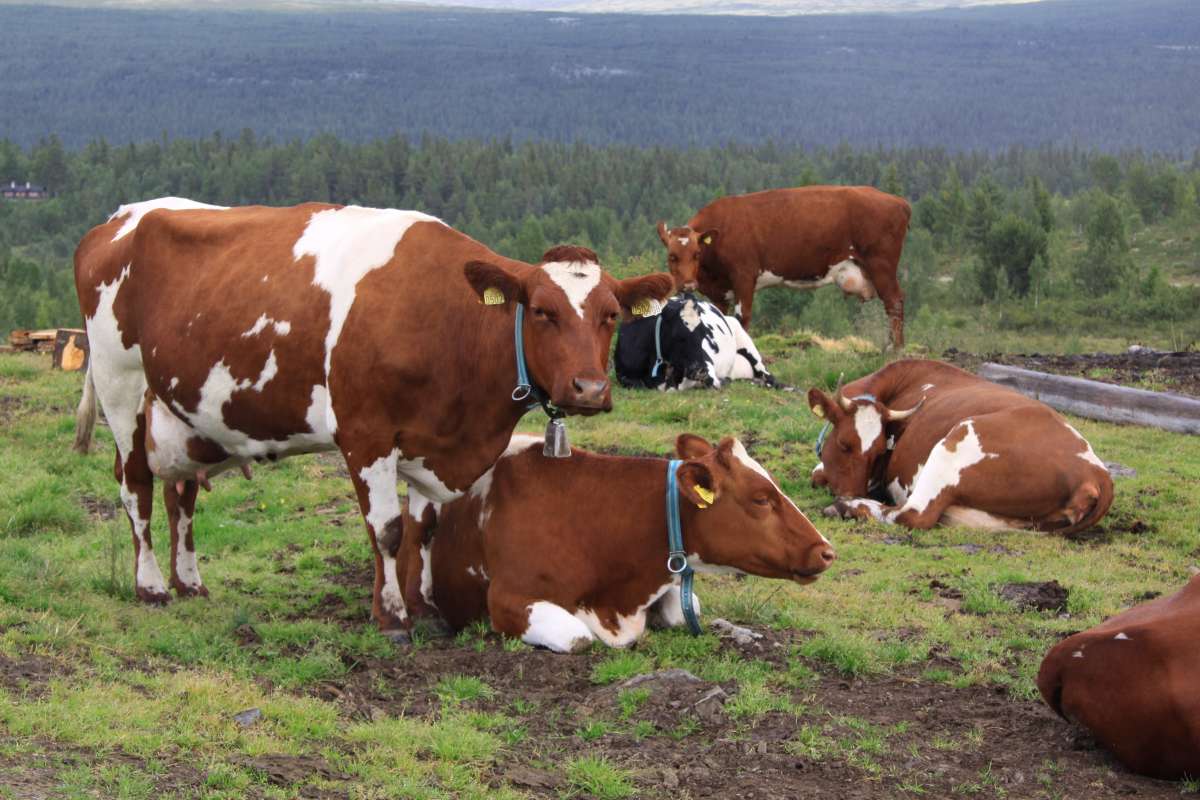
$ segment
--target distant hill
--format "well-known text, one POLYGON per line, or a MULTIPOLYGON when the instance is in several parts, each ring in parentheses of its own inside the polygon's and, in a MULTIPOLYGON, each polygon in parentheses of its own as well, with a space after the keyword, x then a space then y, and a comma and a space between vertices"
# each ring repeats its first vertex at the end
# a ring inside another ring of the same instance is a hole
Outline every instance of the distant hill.
MULTIPOLYGON (((421 0, 52 0, 51 5, 84 8, 107 8, 225 10, 324 11, 410 9, 425 6, 471 8, 501 11, 530 11, 588 13, 629 13, 739 15, 783 15, 911 12, 990 5, 1006 5, 1048 1, 1044 0, 421 0)), ((21 4, 13 0, 0 0, 0 4, 21 4)))
MULTIPOLYGON (((808 15, 781 18, 494 12, 383 6, 387 12, 136 10, 0 5, 0 29, 7 33, 0 60, 0 135, 26 145, 54 133, 72 147, 102 136, 115 143, 167 136, 238 135, 244 127, 278 139, 308 138, 325 131, 354 140, 426 131, 451 137, 578 140, 600 143, 683 146, 735 141, 998 149, 1013 144, 1074 144, 1111 150, 1137 148, 1189 154, 1200 145, 1200 4, 1192 0, 1052 0, 1037 3, 901 14, 808 15)), ((860 0, 896 7, 926 0, 860 0)), ((286 0, 299 8, 330 0, 286 0)))

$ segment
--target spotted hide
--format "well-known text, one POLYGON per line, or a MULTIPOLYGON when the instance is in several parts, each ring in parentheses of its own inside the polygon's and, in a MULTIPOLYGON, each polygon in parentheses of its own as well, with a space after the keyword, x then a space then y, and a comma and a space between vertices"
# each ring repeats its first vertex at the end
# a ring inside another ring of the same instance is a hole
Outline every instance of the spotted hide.
MULTIPOLYGON (((648 625, 677 626, 684 622, 677 577, 669 573, 665 498, 668 462, 664 459, 604 456, 576 449, 568 460, 549 459, 541 454, 540 438, 515 436, 504 456, 471 487, 470 493, 444 507, 433 539, 405 538, 402 569, 410 602, 434 606, 454 629, 488 617, 497 631, 558 652, 576 651, 597 639, 610 646, 625 647, 636 641, 648 625)), ((690 564, 700 572, 743 573, 810 584, 835 559, 833 548, 738 441, 729 437, 714 447, 698 436, 684 434, 677 440, 677 474, 683 542, 690 564)))
POLYGON ((1026 529, 1070 533, 1090 527, 1106 514, 1114 494, 1108 471, 1081 434, 1049 406, 947 364, 926 360, 900 360, 847 385, 832 397, 814 388, 807 395, 813 412, 829 423, 813 475, 813 485, 826 485, 838 499, 826 512, 849 517, 871 518, 915 528, 928 528, 940 522, 996 529, 1026 529), (881 491, 892 503, 882 503, 868 496, 881 491))
MULTIPOLYGON (((218 472, 295 454, 337 449, 344 455, 375 554, 374 616, 385 631, 398 631, 408 622, 394 562, 402 534, 398 479, 406 480, 411 502, 432 508, 461 496, 501 453, 527 404, 511 400, 516 377, 513 327, 517 303, 528 307, 523 328, 530 374, 554 403, 569 413, 589 414, 611 409, 606 359, 617 318, 669 296, 672 281, 665 274, 615 281, 585 248, 555 247, 538 267, 506 259, 422 212, 311 204, 288 208, 218 208, 173 197, 127 205, 85 236, 76 252, 76 286, 92 349, 87 387, 93 387, 116 440, 115 473, 133 533, 137 595, 147 602, 165 602, 169 598, 150 535, 153 478, 162 478, 171 534, 170 585, 181 595, 206 594, 197 567, 191 529, 197 488, 218 472)), ((79 440, 87 442, 95 413, 85 390, 79 440)))
POLYGON ((1099 742, 1132 771, 1168 780, 1200 777, 1200 635, 1200 576, 1195 576, 1180 592, 1133 607, 1090 629, 1068 637, 1050 650, 1042 662, 1037 681, 1043 699, 1059 714, 1088 728, 1099 742))
POLYGON ((731 309, 748 331, 751 322, 754 294, 759 289, 780 285, 795 289, 814 289, 831 284, 864 301, 879 296, 890 319, 892 343, 897 349, 903 346, 903 294, 896 274, 911 214, 908 202, 870 187, 810 186, 719 198, 700 210, 682 227, 671 228, 664 222, 658 223, 659 236, 667 250, 668 268, 682 290, 697 288, 727 312, 731 309))
POLYGON ((725 315, 714 305, 689 294, 671 299, 658 317, 636 320, 623 326, 618 334, 614 362, 617 377, 623 386, 661 389, 686 389, 696 387, 720 388, 727 380, 752 379, 774 386, 775 380, 766 370, 762 357, 738 320, 725 315), (658 364, 659 352, 663 363, 658 364))

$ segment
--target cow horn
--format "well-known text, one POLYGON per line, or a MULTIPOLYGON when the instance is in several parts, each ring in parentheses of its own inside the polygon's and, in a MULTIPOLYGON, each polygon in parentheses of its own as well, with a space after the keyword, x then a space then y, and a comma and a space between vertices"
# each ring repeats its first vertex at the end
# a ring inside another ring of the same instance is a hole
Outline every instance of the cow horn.
POLYGON ((834 392, 834 396, 842 409, 847 412, 853 411, 854 407, 853 402, 849 400, 842 395, 842 389, 845 375, 843 371, 839 376, 834 392))
POLYGON ((888 422, 900 421, 908 418, 921 408, 926 398, 922 397, 920 401, 914 406, 908 410, 898 411, 887 408, 885 416, 888 422))

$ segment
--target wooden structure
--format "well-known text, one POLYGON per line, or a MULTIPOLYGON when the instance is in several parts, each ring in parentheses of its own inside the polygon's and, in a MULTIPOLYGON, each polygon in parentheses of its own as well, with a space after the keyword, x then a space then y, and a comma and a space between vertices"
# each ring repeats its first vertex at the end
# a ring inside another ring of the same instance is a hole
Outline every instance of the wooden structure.
POLYGON ((1200 399, 1177 394, 1129 388, 1070 376, 1053 375, 995 363, 985 363, 977 370, 980 377, 1011 388, 1061 411, 1088 418, 1111 422, 1151 426, 1185 434, 1200 435, 1200 399))
POLYGON ((20 352, 39 352, 52 354, 54 367, 69 371, 73 371, 86 368, 89 350, 86 332, 82 329, 68 328, 54 328, 39 330, 13 330, 9 337, 10 350, 20 352))

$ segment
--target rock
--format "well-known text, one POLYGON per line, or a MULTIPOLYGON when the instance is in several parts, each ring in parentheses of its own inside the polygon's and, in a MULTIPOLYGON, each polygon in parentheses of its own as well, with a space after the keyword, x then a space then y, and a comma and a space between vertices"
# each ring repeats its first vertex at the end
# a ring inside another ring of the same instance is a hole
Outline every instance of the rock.
POLYGON ((256 707, 241 711, 232 718, 239 727, 246 728, 253 726, 261 720, 263 716, 261 710, 256 707))
POLYGON ((733 639, 738 645, 748 645, 757 639, 762 639, 763 635, 744 627, 738 626, 722 618, 718 618, 711 621, 710 625, 712 629, 716 631, 720 637, 733 639))
POLYGON ((635 676, 621 683, 619 688, 624 689, 633 688, 648 682, 701 682, 700 678, 685 669, 673 668, 635 676))
POLYGON ((692 707, 693 713, 702 720, 709 722, 718 721, 723 714, 723 709, 728 696, 722 688, 718 686, 705 693, 692 707))
POLYGON ((1069 594, 1069 590, 1054 580, 1046 582, 1030 582, 1006 584, 999 587, 997 592, 1000 597, 1012 603, 1022 610, 1035 609, 1041 611, 1061 612, 1066 610, 1069 594))
POLYGON ((1104 462, 1108 471, 1113 478, 1119 478, 1136 477, 1138 473, 1134 468, 1128 467, 1116 462, 1104 462))

